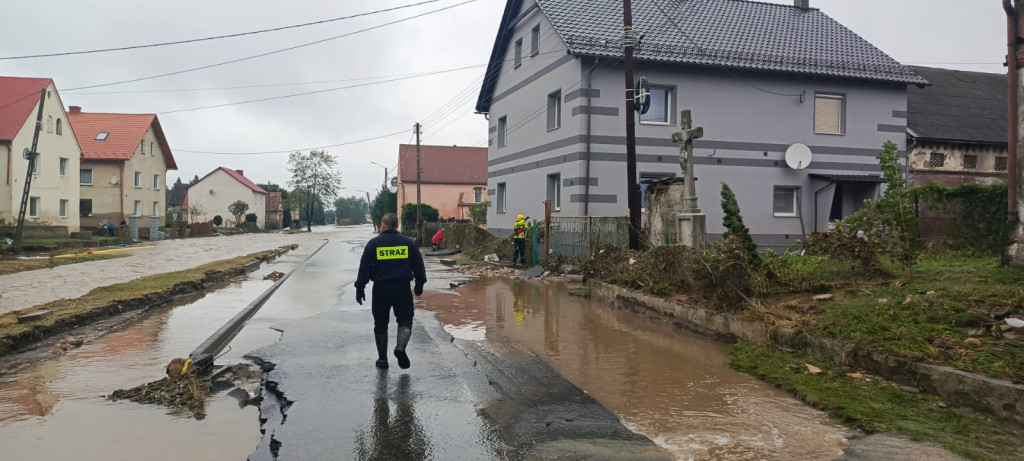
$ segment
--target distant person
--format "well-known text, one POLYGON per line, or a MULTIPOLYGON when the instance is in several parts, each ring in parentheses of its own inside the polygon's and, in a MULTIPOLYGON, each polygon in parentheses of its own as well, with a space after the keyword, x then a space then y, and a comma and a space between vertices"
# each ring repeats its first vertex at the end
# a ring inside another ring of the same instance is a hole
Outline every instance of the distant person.
POLYGON ((444 229, 439 229, 432 238, 433 250, 436 251, 442 248, 442 244, 444 237, 444 229))
POLYGON ((376 367, 384 369, 388 368, 387 353, 389 316, 393 306, 398 327, 396 345, 394 352, 401 369, 410 368, 410 361, 405 350, 410 339, 414 310, 412 294, 422 295, 426 277, 423 259, 413 240, 398 233, 398 216, 393 213, 386 213, 381 220, 381 233, 367 243, 361 258, 355 285, 357 303, 361 305, 366 298, 365 287, 370 280, 374 281, 371 303, 371 310, 374 321, 374 333, 378 357, 376 367), (409 281, 415 281, 414 290, 410 291, 409 281))
POLYGON ((121 234, 124 234, 126 230, 127 224, 127 222, 123 217, 120 223, 120 230, 121 234))
POLYGON ((115 236, 114 226, 114 220, 111 218, 107 220, 107 227, 108 233, 111 237, 115 236))
POLYGON ((521 263, 521 264, 526 265, 527 263, 525 255, 525 250, 527 234, 531 230, 531 226, 528 223, 529 217, 525 217, 521 214, 518 214, 513 230, 513 244, 514 250, 513 265, 521 263))

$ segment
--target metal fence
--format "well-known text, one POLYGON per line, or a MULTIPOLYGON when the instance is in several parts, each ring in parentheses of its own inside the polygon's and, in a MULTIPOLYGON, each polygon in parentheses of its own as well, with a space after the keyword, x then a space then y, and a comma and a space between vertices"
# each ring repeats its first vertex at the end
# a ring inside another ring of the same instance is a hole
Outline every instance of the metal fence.
POLYGON ((589 259, 593 252, 592 248, 597 244, 602 243, 624 246, 628 244, 629 232, 629 222, 628 217, 552 217, 550 227, 550 247, 552 255, 563 255, 573 259, 589 259))

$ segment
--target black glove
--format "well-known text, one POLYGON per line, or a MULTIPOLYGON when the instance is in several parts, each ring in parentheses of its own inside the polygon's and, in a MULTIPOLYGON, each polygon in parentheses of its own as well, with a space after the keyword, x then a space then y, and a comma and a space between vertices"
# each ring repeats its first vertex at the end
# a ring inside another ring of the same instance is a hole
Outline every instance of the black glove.
POLYGON ((419 296, 423 294, 423 284, 419 283, 416 283, 414 288, 414 292, 416 296, 419 296))
POLYGON ((359 305, 362 305, 362 303, 366 298, 365 292, 364 288, 356 288, 356 300, 359 305))

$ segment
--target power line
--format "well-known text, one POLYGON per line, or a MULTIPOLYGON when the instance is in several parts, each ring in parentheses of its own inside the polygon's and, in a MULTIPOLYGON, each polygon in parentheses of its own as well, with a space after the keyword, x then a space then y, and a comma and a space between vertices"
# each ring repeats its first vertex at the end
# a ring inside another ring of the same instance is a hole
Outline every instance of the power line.
POLYGON ((65 90, 70 91, 103 87, 148 80, 217 67, 276 54, 301 48, 382 28, 387 26, 438 13, 474 2, 478 0, 466 0, 460 3, 385 23, 351 32, 326 38, 293 46, 272 51, 198 67, 149 76, 113 82, 72 88, 65 90))
POLYGON ((410 4, 363 13, 311 22, 246 32, 166 42, 99 49, 30 55, 0 57, 0 60, 10 60, 90 54, 139 49, 159 47, 192 43, 245 36, 305 27, 361 17, 387 12, 399 10, 436 2, 441 0, 426 0, 418 3, 410 4))
POLYGON ((213 105, 157 112, 159 115, 200 110, 239 105, 283 99, 348 89, 368 86, 422 77, 454 72, 464 70, 471 69, 480 66, 470 66, 459 68, 439 71, 407 77, 396 78, 388 80, 379 81, 311 91, 263 98, 225 103, 213 105))
POLYGON ((289 153, 310 150, 330 148, 355 144, 387 138, 406 133, 408 130, 404 130, 387 134, 363 139, 335 144, 312 147, 299 148, 295 149, 256 152, 219 152, 203 151, 183 149, 171 149, 175 152, 180 152, 197 154, 216 155, 263 155, 272 154, 289 153))

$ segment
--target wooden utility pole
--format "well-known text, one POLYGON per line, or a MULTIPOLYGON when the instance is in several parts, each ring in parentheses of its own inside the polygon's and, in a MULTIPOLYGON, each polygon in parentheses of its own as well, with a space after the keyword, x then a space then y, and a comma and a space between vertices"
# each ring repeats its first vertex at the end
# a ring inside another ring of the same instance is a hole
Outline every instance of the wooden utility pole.
POLYGON ((417 122, 415 125, 417 164, 416 165, 416 182, 417 206, 416 219, 417 239, 422 246, 425 241, 423 237, 423 230, 421 194, 421 155, 420 146, 421 124, 417 122))
POLYGON ((21 242, 24 228, 24 224, 26 213, 30 198, 30 192, 33 174, 38 155, 37 148, 42 125, 42 120, 44 104, 48 88, 43 88, 40 93, 40 98, 32 144, 30 149, 24 153, 24 157, 28 160, 28 164, 26 178, 24 185, 23 194, 20 205, 13 246, 18 249, 21 242))
POLYGON ((634 67, 633 53, 634 49, 634 37, 632 23, 631 0, 623 0, 624 29, 623 46, 625 69, 626 121, 627 188, 627 201, 629 212, 629 245, 632 250, 640 250, 639 232, 641 227, 641 209, 640 191, 637 179, 637 166, 634 103, 635 94, 634 67))
POLYGON ((1020 35, 1024 29, 1021 24, 1021 1, 1017 0, 1015 8, 1010 0, 1003 0, 1002 4, 1007 16, 1007 59, 1008 71, 1007 75, 1008 95, 1008 149, 1007 176, 1008 196, 1007 211, 1008 241, 1003 257, 1003 264, 1024 267, 1024 224, 1019 217, 1024 211, 1024 190, 1020 190, 1022 185, 1020 166, 1020 154, 1024 152, 1024 146, 1020 145, 1024 137, 1021 122, 1024 118, 1024 105, 1021 104, 1020 97, 1024 92, 1021 68, 1024 63, 1024 38, 1020 35))

